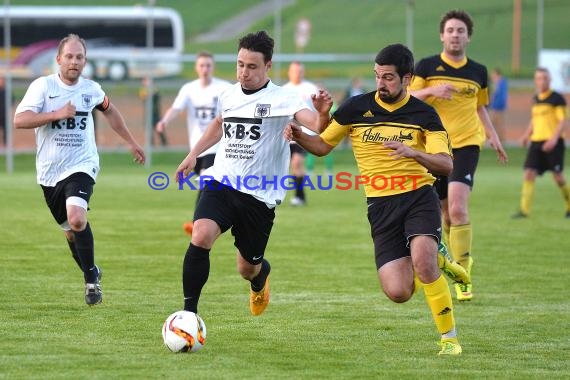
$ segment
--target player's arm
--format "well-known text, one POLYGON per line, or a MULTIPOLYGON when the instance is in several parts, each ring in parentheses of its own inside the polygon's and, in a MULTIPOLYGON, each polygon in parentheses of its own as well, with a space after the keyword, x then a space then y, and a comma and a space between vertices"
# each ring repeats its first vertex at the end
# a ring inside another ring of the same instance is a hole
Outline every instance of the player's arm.
POLYGON ((486 135, 489 140, 490 146, 496 151, 498 159, 501 163, 505 163, 509 160, 507 154, 504 149, 493 125, 491 121, 487 110, 485 106, 479 105, 477 108, 477 112, 480 119, 484 127, 486 135))
POLYGON ((415 160, 423 166, 427 168, 430 173, 446 176, 450 174, 453 168, 453 161, 450 155, 446 153, 428 153, 416 150, 398 141, 388 141, 383 143, 383 146, 394 150, 387 155, 394 157, 392 158, 397 159, 402 157, 411 158, 415 160))
POLYGON ((164 132, 168 124, 173 120, 180 114, 181 110, 171 107, 165 112, 165 113, 161 119, 156 123, 155 129, 160 133, 164 132))
POLYGON ((129 144, 130 149, 135 161, 138 163, 143 164, 146 158, 144 151, 139 144, 138 144, 129 130, 122 115, 116 107, 110 102, 105 95, 104 102, 96 107, 102 112, 110 126, 121 138, 129 144))
POLYGON ((529 123, 529 124, 525 131, 521 137, 521 143, 524 148, 528 143, 533 132, 533 126, 532 119, 529 123))
POLYGON ((556 116, 558 120, 558 124, 552 136, 543 144, 542 149, 543 151, 548 152, 552 151, 558 142, 563 132, 567 122, 566 105, 562 106, 557 106, 555 109, 556 116))
POLYGON ((59 109, 52 112, 42 112, 38 113, 28 110, 15 114, 13 122, 16 129, 33 129, 47 124, 56 121, 71 118, 75 116, 76 110, 75 106, 69 102, 59 109))
POLYGON ((453 85, 446 83, 441 84, 433 86, 428 86, 426 80, 422 77, 417 74, 413 76, 412 81, 409 86, 408 91, 411 95, 423 101, 430 97, 433 97, 446 99, 450 99, 455 91, 453 85))
POLYGON ((295 119, 302 125, 315 132, 319 133, 325 130, 329 123, 330 114, 330 110, 333 104, 332 97, 326 90, 319 90, 318 93, 311 96, 316 113, 306 108, 299 111, 294 115, 295 119))
POLYGON ((303 132, 300 126, 299 126, 294 123, 290 123, 287 127, 284 134, 288 140, 296 142, 309 152, 315 155, 320 157, 326 155, 335 147, 329 144, 328 144, 318 135, 309 135, 303 132))
POLYGON ((222 116, 218 115, 210 122, 204 133, 193 149, 188 154, 184 160, 180 163, 176 171, 176 180, 179 180, 181 173, 185 178, 194 169, 196 162, 198 156, 221 140, 222 136, 222 116))

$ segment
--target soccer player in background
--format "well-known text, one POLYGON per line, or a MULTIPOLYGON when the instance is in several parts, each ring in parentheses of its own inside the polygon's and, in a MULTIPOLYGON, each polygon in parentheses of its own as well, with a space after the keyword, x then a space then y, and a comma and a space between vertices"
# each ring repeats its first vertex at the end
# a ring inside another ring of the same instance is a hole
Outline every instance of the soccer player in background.
POLYGON ((427 302, 441 338, 439 355, 457 355, 463 352, 457 337, 451 293, 447 282, 440 271, 442 267, 455 276, 457 281, 470 281, 463 267, 448 261, 439 265, 438 244, 441 238, 441 211, 439 201, 432 185, 435 178, 431 173, 446 175, 451 172, 453 165, 447 133, 434 109, 430 106, 408 94, 406 89, 412 77, 414 66, 413 54, 403 45, 396 44, 385 47, 377 54, 374 67, 377 91, 355 96, 345 100, 333 114, 329 126, 320 135, 314 136, 303 133, 299 127, 292 124, 286 135, 297 141, 304 149, 318 156, 326 155, 346 137, 350 138, 355 158, 362 178, 368 178, 365 188, 378 277, 384 292, 389 299, 397 303, 407 302, 418 289, 423 288, 427 302))
POLYGON ((102 293, 100 283, 101 271, 95 264, 93 234, 87 218, 88 205, 99 170, 99 158, 96 145, 92 113, 95 109, 101 111, 114 131, 127 142, 136 162, 143 164, 145 160, 145 153, 132 136, 120 112, 111 102, 98 83, 81 76, 86 63, 86 50, 85 41, 77 35, 71 34, 60 40, 56 58, 59 68, 58 73, 38 78, 31 83, 15 112, 14 121, 15 128, 35 130, 37 147, 36 164, 38 184, 42 187, 46 202, 55 220, 62 228, 75 261, 84 274, 85 286, 85 302, 89 305, 102 303, 102 293))
POLYGON ((285 188, 277 183, 288 174, 290 159, 289 143, 283 135, 285 128, 292 119, 316 132, 323 130, 328 122, 332 99, 328 92, 321 90, 312 98, 314 111, 294 92, 275 85, 268 76, 272 63, 274 40, 264 31, 248 34, 239 40, 237 59, 237 83, 222 93, 219 98, 218 107, 221 111, 209 125, 201 138, 176 170, 177 180, 181 181, 195 168, 197 157, 216 143, 220 144, 213 166, 205 171, 201 177, 209 178, 195 209, 193 235, 184 259, 183 273, 184 310, 197 313, 200 294, 208 278, 210 269, 210 250, 220 235, 231 229, 237 251, 237 268, 240 275, 250 283, 250 310, 253 315, 261 315, 268 305, 270 297, 269 281, 270 265, 264 254, 273 224, 275 207, 283 202, 286 194, 285 188), (244 186, 238 182, 244 178, 257 178, 261 181, 244 186))
POLYGON ((570 218, 570 189, 563 174, 565 147, 563 131, 567 123, 568 115, 567 105, 563 96, 550 88, 550 75, 547 69, 538 67, 535 71, 534 80, 536 92, 533 98, 530 123, 522 138, 523 147, 530 141, 524 166, 524 173, 519 212, 512 216, 516 218, 525 218, 530 215, 535 186, 536 177, 547 171, 552 171, 553 177, 561 192, 564 202, 566 218, 570 218))
MULTIPOLYGON (((232 86, 230 82, 214 77, 215 64, 214 57, 211 53, 203 51, 196 54, 195 71, 198 78, 183 85, 180 89, 172 105, 165 113, 163 117, 156 123, 155 129, 160 133, 165 131, 168 124, 173 120, 181 113, 185 111, 186 116, 189 144, 190 150, 193 150, 205 131, 210 122, 221 112, 218 108, 218 99, 222 91, 232 86)), ((199 175, 206 169, 213 165, 217 148, 217 144, 205 151, 198 157, 194 168, 195 172, 199 175)), ((198 202, 200 195, 200 190, 195 201, 198 202)))
MULTIPOLYGON (((288 70, 288 82, 283 85, 283 87, 294 91, 306 102, 310 109, 313 109, 311 96, 318 93, 319 89, 314 83, 305 79, 305 67, 300 61, 294 61, 290 63, 288 70)), ((296 142, 290 142, 291 160, 291 171, 296 180, 295 196, 290 201, 291 206, 302 206, 306 205, 306 195, 302 183, 306 174, 305 167, 305 157, 307 153, 296 142)))
MULTIPOLYGON (((487 138, 491 147, 496 151, 499 161, 503 163, 507 161, 507 155, 503 148, 486 109, 488 102, 488 76, 486 67, 474 61, 466 56, 466 49, 473 32, 473 21, 467 13, 461 10, 452 10, 444 14, 440 22, 440 39, 443 45, 443 51, 439 54, 422 59, 417 64, 410 88, 412 95, 432 105, 437 111, 450 138, 453 157, 453 170, 448 177, 439 176, 436 182, 436 186, 442 206, 444 235, 455 261, 461 264, 470 274, 473 263, 472 252, 472 227, 469 215, 469 201, 481 148, 487 138)), ((472 300, 472 283, 455 283, 456 298, 460 301, 472 300)))

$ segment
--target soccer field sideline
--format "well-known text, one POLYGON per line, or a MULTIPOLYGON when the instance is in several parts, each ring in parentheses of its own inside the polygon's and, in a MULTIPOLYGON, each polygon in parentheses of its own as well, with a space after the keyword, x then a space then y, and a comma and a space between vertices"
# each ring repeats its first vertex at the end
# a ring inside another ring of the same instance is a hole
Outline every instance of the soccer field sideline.
MULTIPOLYGON (((424 378, 566 378, 570 370, 566 355, 570 347, 568 330, 552 328, 567 325, 570 308, 565 292, 570 241, 564 239, 569 223, 563 216, 560 196, 548 175, 538 181, 534 215, 528 220, 510 221, 510 214, 517 208, 523 151, 511 149, 511 162, 505 168, 497 164, 492 152, 484 150, 473 196, 475 300, 467 304, 456 304, 456 316, 464 353, 460 358, 437 358, 437 335, 421 294, 401 306, 392 303, 381 293, 376 277, 362 191, 310 191, 306 209, 280 205, 268 252, 273 264, 271 305, 260 318, 250 317, 247 305, 247 285, 236 272, 234 250, 230 234, 221 238, 212 251, 212 273, 204 292, 200 313, 208 327, 208 341, 199 353, 188 355, 170 353, 162 345, 160 329, 165 318, 181 306, 181 263, 188 240, 181 225, 191 214, 195 199, 192 191, 152 191, 146 182, 150 170, 133 166, 127 155, 102 154, 102 168, 90 211, 96 242, 96 255, 106 273, 102 283, 106 298, 100 307, 88 308, 83 302, 81 277, 54 222, 46 208, 33 171, 33 157, 17 157, 17 173, 0 175, 3 196, 0 202, 1 220, 0 310, 3 337, 0 341, 0 378, 171 378, 192 376, 205 379, 424 378)), ((152 169, 173 172, 178 162, 176 153, 159 154, 152 169)), ((335 153, 335 171, 355 170, 349 151, 335 153)))

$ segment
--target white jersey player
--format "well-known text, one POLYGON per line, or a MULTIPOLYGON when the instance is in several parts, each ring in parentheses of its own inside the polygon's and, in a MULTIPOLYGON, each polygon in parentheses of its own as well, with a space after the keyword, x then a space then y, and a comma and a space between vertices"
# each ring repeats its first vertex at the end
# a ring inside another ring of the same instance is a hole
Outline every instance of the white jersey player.
POLYGON ((87 219, 88 205, 99 170, 99 159, 96 146, 92 112, 96 109, 102 112, 113 130, 128 143, 136 162, 145 163, 145 156, 143 150, 136 142, 128 129, 122 116, 104 93, 99 84, 80 76, 86 63, 86 54, 85 41, 76 35, 71 34, 60 41, 56 59, 59 66, 59 73, 35 79, 27 90, 15 113, 14 124, 16 128, 35 130, 37 148, 36 165, 38 182, 42 188, 46 202, 54 218, 63 230, 74 259, 84 274, 85 284, 85 301, 89 306, 102 302, 102 293, 100 285, 101 270, 95 265, 93 235, 87 219))
POLYGON ((208 277, 210 266, 209 253, 215 241, 221 234, 231 228, 237 250, 237 268, 242 277, 250 282, 250 310, 253 315, 261 315, 269 303, 269 263, 264 257, 275 214, 274 207, 282 201, 285 193, 281 181, 287 173, 289 162, 288 142, 283 134, 289 122, 293 120, 316 131, 324 130, 328 124, 332 99, 327 92, 321 91, 312 99, 317 112, 311 111, 305 103, 291 92, 273 84, 267 75, 271 67, 274 42, 264 31, 249 34, 240 39, 237 60, 237 84, 220 96, 221 115, 212 121, 200 141, 177 168, 177 179, 183 185, 194 166, 199 155, 214 144, 220 143, 214 166, 203 174, 213 177, 203 190, 195 211, 192 238, 184 259, 183 274, 184 309, 197 313, 199 296, 208 277), (239 182, 245 178, 253 180, 246 185, 239 182))

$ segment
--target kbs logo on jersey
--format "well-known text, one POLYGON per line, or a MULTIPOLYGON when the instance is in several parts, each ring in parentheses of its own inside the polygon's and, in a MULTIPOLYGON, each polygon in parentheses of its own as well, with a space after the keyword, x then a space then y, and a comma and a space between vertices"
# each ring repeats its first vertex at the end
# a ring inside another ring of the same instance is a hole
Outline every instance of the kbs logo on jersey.
POLYGON ((85 130, 87 126, 89 112, 77 111, 75 117, 66 119, 58 120, 51 123, 51 129, 60 129, 75 130, 73 129, 85 130))
POLYGON ((223 123, 223 128, 224 138, 229 139, 237 139, 242 140, 246 139, 253 140, 258 140, 261 136, 260 130, 262 122, 262 119, 258 118, 246 118, 230 117, 228 118, 224 118, 223 123))

